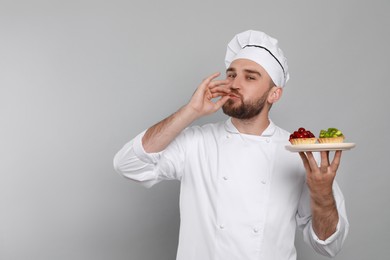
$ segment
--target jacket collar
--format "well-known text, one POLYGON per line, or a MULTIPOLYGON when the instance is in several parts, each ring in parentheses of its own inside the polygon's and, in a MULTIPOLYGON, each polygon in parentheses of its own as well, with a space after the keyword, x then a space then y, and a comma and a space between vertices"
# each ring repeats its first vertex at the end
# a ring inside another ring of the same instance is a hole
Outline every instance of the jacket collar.
MULTIPOLYGON (((268 137, 273 135, 275 133, 276 127, 274 123, 269 119, 270 120, 270 124, 268 126, 263 132, 260 136, 264 137, 268 137)), ((227 131, 233 134, 241 134, 233 124, 230 116, 226 121, 225 123, 225 127, 226 131, 227 131)))

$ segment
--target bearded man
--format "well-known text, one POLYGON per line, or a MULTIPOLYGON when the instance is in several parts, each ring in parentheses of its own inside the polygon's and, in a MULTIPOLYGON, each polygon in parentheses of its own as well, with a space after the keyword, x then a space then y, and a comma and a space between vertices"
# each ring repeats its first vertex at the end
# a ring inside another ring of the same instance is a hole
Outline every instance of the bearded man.
POLYGON ((114 168, 126 177, 149 187, 163 180, 177 180, 181 181, 180 200, 180 230, 177 260, 274 260, 296 260, 296 250, 294 244, 296 227, 302 230, 304 239, 320 254, 332 257, 339 252, 348 233, 348 223, 343 196, 335 180, 336 173, 341 157, 341 151, 336 151, 333 160, 329 161, 329 152, 321 152, 319 165, 311 152, 297 154, 286 151, 290 133, 275 125, 269 117, 270 107, 280 99, 289 76, 287 62, 277 40, 262 32, 249 30, 238 34, 228 44, 226 56, 226 79, 218 80, 219 72, 207 77, 198 87, 188 103, 170 116, 141 133, 123 147, 114 157, 114 168), (198 126, 189 126, 195 120, 218 111, 221 107, 229 117, 226 121, 198 126))

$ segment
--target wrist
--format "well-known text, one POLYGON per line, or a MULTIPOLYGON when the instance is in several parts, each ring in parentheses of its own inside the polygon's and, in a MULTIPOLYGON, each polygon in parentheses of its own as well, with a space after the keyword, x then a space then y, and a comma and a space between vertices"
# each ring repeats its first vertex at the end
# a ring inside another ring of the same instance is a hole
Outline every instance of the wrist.
POLYGON ((183 117, 192 122, 189 123, 191 123, 196 120, 202 117, 202 114, 196 109, 191 106, 192 105, 187 104, 186 105, 179 109, 178 113, 183 117))
POLYGON ((328 209, 335 207, 335 200, 332 192, 328 194, 311 194, 310 198, 311 198, 312 209, 319 208, 323 209, 330 208, 328 209))

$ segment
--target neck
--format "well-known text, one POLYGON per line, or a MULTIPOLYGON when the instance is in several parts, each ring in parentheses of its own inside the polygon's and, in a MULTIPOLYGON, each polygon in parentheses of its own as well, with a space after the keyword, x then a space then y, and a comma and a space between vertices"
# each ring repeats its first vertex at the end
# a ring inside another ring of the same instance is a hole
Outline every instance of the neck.
POLYGON ((270 121, 268 117, 268 113, 261 113, 257 116, 249 119, 244 119, 232 118, 232 122, 239 132, 243 134, 256 135, 261 135, 264 131, 269 125, 270 121))

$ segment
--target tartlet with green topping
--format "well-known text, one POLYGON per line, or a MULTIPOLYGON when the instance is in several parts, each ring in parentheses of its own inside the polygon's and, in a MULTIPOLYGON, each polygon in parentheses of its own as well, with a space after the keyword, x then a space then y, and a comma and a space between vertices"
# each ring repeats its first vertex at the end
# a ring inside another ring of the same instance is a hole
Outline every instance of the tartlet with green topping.
POLYGON ((335 128, 329 128, 326 130, 321 130, 319 134, 318 141, 320 143, 340 143, 344 142, 345 137, 341 131, 339 129, 335 128))

